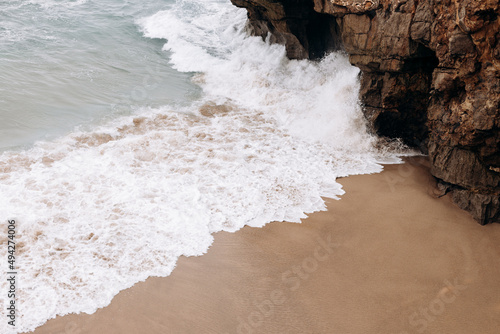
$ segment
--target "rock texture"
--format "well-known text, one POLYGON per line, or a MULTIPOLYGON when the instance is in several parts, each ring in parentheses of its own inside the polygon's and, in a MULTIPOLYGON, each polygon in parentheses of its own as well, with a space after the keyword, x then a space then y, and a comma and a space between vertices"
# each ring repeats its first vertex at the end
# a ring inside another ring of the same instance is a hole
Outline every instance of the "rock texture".
POLYGON ((324 54, 326 50, 338 49, 340 45, 340 39, 338 33, 338 28, 335 18, 329 15, 320 14, 314 10, 314 4, 312 1, 290 0, 230 0, 237 6, 247 8, 249 17, 248 28, 253 35, 260 36, 265 39, 269 36, 271 42, 276 43, 285 44, 288 57, 292 59, 314 59, 321 58, 324 54))
POLYGON ((450 192, 455 203, 472 214, 481 224, 500 221, 500 18, 500 4, 497 0, 250 0, 231 0, 235 5, 247 8, 249 15, 249 25, 254 34, 265 37, 270 32, 273 42, 285 44, 290 58, 298 59, 319 57, 329 50, 341 47, 349 54, 351 63, 361 69, 361 98, 365 106, 365 115, 379 135, 402 138, 408 144, 419 147, 430 156, 432 167, 431 171, 450 192))

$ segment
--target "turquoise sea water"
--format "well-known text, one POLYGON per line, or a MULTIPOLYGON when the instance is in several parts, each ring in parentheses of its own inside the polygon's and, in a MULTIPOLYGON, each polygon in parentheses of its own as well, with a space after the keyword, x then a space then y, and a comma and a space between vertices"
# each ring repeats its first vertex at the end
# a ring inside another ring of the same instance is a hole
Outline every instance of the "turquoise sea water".
POLYGON ((190 82, 191 75, 173 70, 166 61, 168 53, 160 51, 164 41, 145 39, 134 20, 156 13, 174 1, 53 1, 48 0, 24 1, 1 1, 0 9, 0 150, 30 145, 36 140, 53 138, 67 133, 77 126, 99 123, 104 119, 122 114, 129 114, 138 106, 157 106, 172 103, 183 103, 199 94, 199 89, 190 82))
MULTIPOLYGON (((258 37, 248 37, 245 30, 246 12, 231 5, 229 0, 158 0, 146 1, 90 0, 68 1, 42 0, 0 2, 0 220, 4 231, 7 219, 17 220, 19 283, 17 287, 18 322, 15 329, 0 321, 0 333, 15 333, 31 330, 60 314, 92 312, 109 304, 115 294, 151 276, 168 276, 174 268, 179 256, 202 256, 211 244, 213 232, 236 231, 244 226, 260 227, 272 221, 300 222, 308 213, 326 209, 322 197, 337 198, 344 193, 336 177, 381 171, 381 163, 397 163, 400 152, 377 149, 377 139, 368 132, 358 100, 359 70, 351 66, 344 54, 331 53, 319 62, 287 60, 283 45, 270 45, 258 37)), ((10 301, 0 293, 0 306, 5 309, 10 301)), ((0 249, 6 250, 7 237, 0 235, 0 249)), ((0 291, 7 291, 7 281, 0 281, 0 291)))

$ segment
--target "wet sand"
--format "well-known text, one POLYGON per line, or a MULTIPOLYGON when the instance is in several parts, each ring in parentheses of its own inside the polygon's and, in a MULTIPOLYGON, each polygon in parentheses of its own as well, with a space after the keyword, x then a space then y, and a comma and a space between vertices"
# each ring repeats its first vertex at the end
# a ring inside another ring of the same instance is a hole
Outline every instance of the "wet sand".
POLYGON ((91 314, 69 315, 51 320, 36 330, 36 334, 103 333, 115 334, 158 333, 261 333, 408 334, 412 333, 495 334, 500 333, 500 224, 481 227, 467 214, 452 204, 447 196, 439 198, 424 158, 415 158, 403 165, 388 165, 381 174, 353 176, 339 180, 347 191, 340 201, 327 200, 329 211, 312 214, 302 224, 272 223, 261 229, 247 227, 235 233, 218 233, 208 253, 202 257, 181 258, 171 276, 164 278, 151 278, 117 294, 109 306, 91 314))

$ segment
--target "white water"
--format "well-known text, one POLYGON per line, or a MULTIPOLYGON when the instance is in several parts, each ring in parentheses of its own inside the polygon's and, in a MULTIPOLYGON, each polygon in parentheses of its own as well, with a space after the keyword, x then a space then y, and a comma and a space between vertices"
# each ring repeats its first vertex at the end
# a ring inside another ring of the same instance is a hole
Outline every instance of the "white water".
MULTIPOLYGON (((382 152, 374 148, 376 138, 368 134, 358 101, 358 70, 350 65, 344 55, 333 53, 320 62, 286 60, 284 47, 264 43, 260 38, 246 37, 244 30, 245 11, 233 7, 226 1, 180 0, 170 8, 136 21, 137 27, 147 38, 166 39, 164 49, 169 52, 171 66, 181 72, 197 72, 193 80, 203 88, 203 96, 182 106, 138 107, 132 115, 119 117, 89 131, 75 131, 58 139, 37 143, 30 149, 4 152, 0 157, 0 218, 16 218, 19 224, 17 253, 19 266, 18 303, 19 314, 17 332, 31 330, 57 315, 82 312, 91 313, 107 305, 118 292, 150 276, 167 276, 172 271, 179 256, 203 255, 212 242, 212 233, 219 231, 235 231, 246 225, 258 227, 272 221, 300 222, 306 213, 326 209, 321 196, 336 198, 344 193, 335 179, 341 176, 382 171, 381 163, 398 163, 397 152, 382 152)), ((0 236, 2 250, 6 248, 6 237, 0 236)), ((10 331, 2 320, 0 332, 10 331)), ((6 291, 6 284, 2 281, 0 291, 6 291)))

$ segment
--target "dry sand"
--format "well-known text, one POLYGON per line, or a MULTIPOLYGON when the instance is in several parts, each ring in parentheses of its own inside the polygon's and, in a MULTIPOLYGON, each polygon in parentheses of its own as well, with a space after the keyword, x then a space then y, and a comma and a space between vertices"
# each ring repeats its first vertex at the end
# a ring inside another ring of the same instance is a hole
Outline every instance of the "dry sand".
POLYGON ((36 334, 85 333, 133 334, 140 333, 333 333, 344 334, 463 333, 500 334, 500 224, 480 227, 467 213, 458 209, 447 197, 437 198, 435 185, 426 167, 421 166, 422 159, 411 159, 404 165, 387 166, 381 174, 348 177, 340 180, 347 192, 340 201, 327 200, 329 211, 313 214, 301 224, 272 223, 261 229, 246 227, 235 233, 218 233, 207 255, 193 258, 181 258, 172 275, 165 278, 152 278, 118 294, 109 306, 91 315, 70 315, 52 320, 36 330, 36 334))

